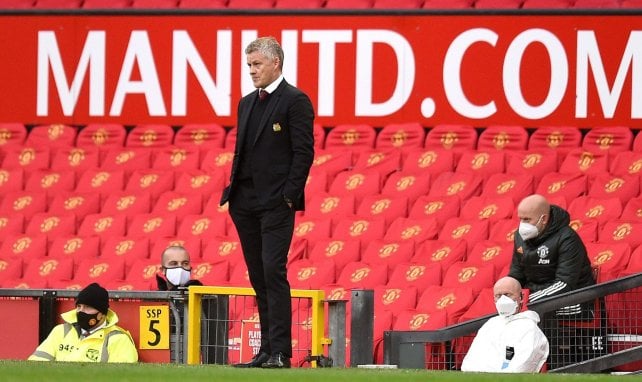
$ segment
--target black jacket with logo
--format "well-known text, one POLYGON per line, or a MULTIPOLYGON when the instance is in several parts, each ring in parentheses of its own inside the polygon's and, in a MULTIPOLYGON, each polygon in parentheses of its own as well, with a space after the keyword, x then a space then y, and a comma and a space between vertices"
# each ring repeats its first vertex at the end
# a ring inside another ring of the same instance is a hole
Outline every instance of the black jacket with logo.
MULTIPOLYGON (((513 256, 509 276, 518 279, 522 285, 530 291, 529 302, 595 284, 592 268, 584 245, 578 234, 569 226, 570 220, 568 212, 556 205, 551 205, 549 221, 543 232, 535 238, 524 241, 517 231, 515 234, 513 256)), ((561 315, 571 315, 581 313, 580 305, 576 305, 563 308, 557 312, 561 315)))

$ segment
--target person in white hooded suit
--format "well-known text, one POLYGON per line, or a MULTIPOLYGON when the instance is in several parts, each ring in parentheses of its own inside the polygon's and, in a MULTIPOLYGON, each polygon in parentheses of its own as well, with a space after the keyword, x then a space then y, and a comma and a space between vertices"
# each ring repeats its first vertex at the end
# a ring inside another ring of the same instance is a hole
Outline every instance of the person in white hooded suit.
POLYGON ((538 326, 540 319, 537 312, 527 310, 520 312, 522 304, 522 288, 520 283, 512 277, 503 277, 494 284, 494 295, 498 316, 492 317, 480 328, 467 353, 462 363, 461 370, 476 372, 535 373, 540 371, 549 354, 549 342, 538 326))

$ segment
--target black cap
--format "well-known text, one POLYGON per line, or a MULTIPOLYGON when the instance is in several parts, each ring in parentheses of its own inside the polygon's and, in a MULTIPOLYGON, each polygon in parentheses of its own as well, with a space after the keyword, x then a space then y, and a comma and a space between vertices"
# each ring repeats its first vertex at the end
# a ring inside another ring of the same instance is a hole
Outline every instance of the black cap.
POLYGON ((92 283, 79 292, 76 301, 76 305, 80 304, 87 305, 93 307, 102 313, 107 314, 109 306, 109 298, 107 290, 102 287, 96 283, 92 283))

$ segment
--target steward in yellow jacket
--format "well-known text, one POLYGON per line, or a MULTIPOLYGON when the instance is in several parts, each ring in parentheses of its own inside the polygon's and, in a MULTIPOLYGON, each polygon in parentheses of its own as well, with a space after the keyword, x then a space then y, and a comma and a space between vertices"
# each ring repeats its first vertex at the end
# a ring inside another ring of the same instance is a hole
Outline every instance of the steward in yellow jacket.
POLYGON ((130 333, 117 325, 118 317, 116 313, 108 308, 108 296, 106 290, 94 283, 81 291, 76 301, 76 309, 60 314, 65 322, 56 326, 30 357, 29 360, 48 361, 94 362, 138 362, 137 350, 130 333))

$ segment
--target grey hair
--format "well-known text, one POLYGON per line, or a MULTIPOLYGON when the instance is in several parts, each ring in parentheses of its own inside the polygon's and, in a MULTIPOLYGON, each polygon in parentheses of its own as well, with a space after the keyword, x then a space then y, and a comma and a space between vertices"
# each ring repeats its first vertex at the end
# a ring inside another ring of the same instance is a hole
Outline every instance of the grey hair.
POLYGON ((260 37, 253 41, 246 47, 245 52, 246 55, 251 53, 258 52, 273 61, 278 58, 279 63, 278 67, 282 70, 283 66, 284 54, 283 49, 274 37, 268 36, 270 37, 260 37))

